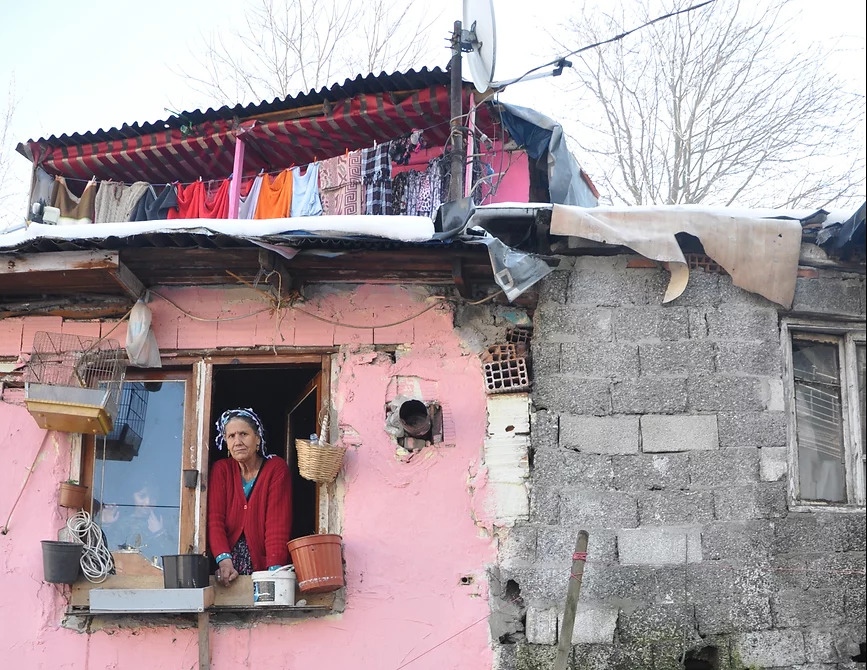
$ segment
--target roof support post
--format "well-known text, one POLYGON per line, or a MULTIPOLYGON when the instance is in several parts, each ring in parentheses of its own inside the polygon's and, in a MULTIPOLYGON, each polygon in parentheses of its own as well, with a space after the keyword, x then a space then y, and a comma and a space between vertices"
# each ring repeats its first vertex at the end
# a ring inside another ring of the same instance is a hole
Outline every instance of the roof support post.
POLYGON ((238 218, 240 199, 240 191, 245 151, 245 145, 240 135, 235 134, 235 146, 232 179, 230 184, 228 218, 233 220, 238 218))
POLYGON ((449 190, 449 201, 455 201, 464 197, 464 170, 466 157, 465 152, 464 130, 462 126, 462 87, 463 89, 461 66, 462 57, 461 44, 462 25, 461 21, 455 21, 452 39, 452 53, 450 65, 451 76, 450 87, 450 138, 452 151, 451 158, 451 170, 449 190))

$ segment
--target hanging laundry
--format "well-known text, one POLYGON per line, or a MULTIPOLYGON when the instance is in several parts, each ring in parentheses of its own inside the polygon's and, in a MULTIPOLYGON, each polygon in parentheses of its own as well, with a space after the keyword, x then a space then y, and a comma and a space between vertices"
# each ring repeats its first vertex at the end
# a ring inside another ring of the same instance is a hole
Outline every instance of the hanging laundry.
POLYGON ((229 179, 209 182, 197 181, 185 186, 180 183, 177 187, 178 215, 173 217, 171 210, 168 218, 180 218, 184 219, 207 218, 213 219, 228 218, 228 207, 229 179))
POLYGON ((240 200, 238 214, 238 219, 250 219, 254 218, 261 188, 264 176, 260 174, 255 177, 250 184, 246 195, 239 196, 240 200))
POLYGON ((96 181, 92 180, 85 186, 81 196, 77 197, 70 192, 63 177, 58 176, 55 180, 56 185, 52 200, 52 205, 60 210, 59 224, 93 223, 95 200, 98 189, 96 181))
POLYGON ((306 172, 302 175, 300 167, 291 168, 292 178, 292 190, 293 188, 290 216, 295 217, 321 215, 323 211, 319 193, 319 163, 312 163, 307 166, 306 172))
POLYGON ((365 188, 365 196, 364 213, 371 215, 385 215, 392 214, 393 209, 392 200, 392 174, 388 143, 362 150, 362 182, 365 188))
POLYGON ((52 196, 55 186, 55 177, 41 168, 37 166, 35 172, 35 179, 33 188, 31 194, 31 205, 35 204, 50 205, 52 201, 52 196))
POLYGON ((176 213, 171 211, 169 213, 168 218, 173 219, 177 218, 181 219, 198 218, 198 207, 204 187, 202 182, 197 181, 190 184, 177 184, 177 196, 178 208, 176 213))
POLYGON ((319 187, 323 213, 329 215, 350 215, 363 214, 364 188, 362 182, 362 163, 360 150, 341 155, 321 162, 319 170, 319 187))
POLYGON ((129 221, 132 213, 138 201, 150 186, 147 182, 140 181, 128 186, 122 182, 102 181, 96 195, 94 219, 94 223, 124 222, 129 221))
POLYGON ((167 184, 158 195, 153 186, 149 186, 136 205, 129 220, 133 221, 164 220, 170 218, 170 212, 178 213, 177 191, 175 185, 167 184))
POLYGON ((292 202, 293 184, 291 171, 287 169, 282 171, 273 178, 269 175, 264 175, 260 190, 254 217, 255 219, 284 218, 289 216, 290 208, 292 202))

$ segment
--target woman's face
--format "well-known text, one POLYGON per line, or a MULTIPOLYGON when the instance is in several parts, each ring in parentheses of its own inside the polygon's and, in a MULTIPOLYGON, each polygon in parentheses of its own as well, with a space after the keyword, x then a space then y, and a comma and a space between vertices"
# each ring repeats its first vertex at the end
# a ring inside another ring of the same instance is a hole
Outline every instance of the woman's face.
POLYGON ((254 427, 244 418, 236 417, 228 421, 225 428, 225 437, 227 446, 230 454, 236 461, 243 462, 253 461, 256 457, 259 448, 260 440, 254 427))

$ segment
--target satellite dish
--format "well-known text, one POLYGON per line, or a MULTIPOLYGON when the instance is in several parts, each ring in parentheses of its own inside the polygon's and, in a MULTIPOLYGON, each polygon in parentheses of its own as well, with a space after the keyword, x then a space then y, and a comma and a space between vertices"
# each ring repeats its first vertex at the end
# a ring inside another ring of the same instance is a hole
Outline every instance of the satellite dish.
POLYGON ((496 35, 494 17, 493 0, 463 0, 463 14, 461 44, 462 50, 466 52, 466 58, 470 73, 470 78, 479 92, 484 92, 489 89, 494 77, 496 58, 496 35))

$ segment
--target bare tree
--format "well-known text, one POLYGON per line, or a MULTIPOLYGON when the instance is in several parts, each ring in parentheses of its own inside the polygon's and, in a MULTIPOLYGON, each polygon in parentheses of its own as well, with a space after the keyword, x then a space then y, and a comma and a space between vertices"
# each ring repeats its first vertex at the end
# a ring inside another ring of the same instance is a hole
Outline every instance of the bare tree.
MULTIPOLYGON (((585 163, 597 162, 594 178, 613 201, 636 205, 692 203, 772 207, 824 206, 830 202, 851 204, 864 197, 863 97, 845 91, 845 87, 823 68, 823 54, 816 44, 794 45, 780 13, 786 0, 774 0, 763 8, 741 6, 737 1, 719 0, 712 5, 652 24, 625 38, 581 53, 575 64, 578 83, 573 90, 581 135, 575 139, 585 163)), ((589 16, 570 22, 567 41, 571 46, 595 44, 666 13, 652 13, 651 0, 625 6, 639 13, 589 16)), ((675 11, 689 6, 686 2, 676 0, 675 11)))
POLYGON ((226 104, 241 102, 256 102, 319 88, 343 78, 385 70, 399 70, 416 66, 432 51, 429 36, 431 26, 439 16, 420 0, 368 0, 361 4, 344 0, 259 0, 259 4, 248 12, 246 20, 235 32, 208 36, 197 60, 199 72, 181 72, 198 90, 226 104))
POLYGON ((12 138, 10 134, 15 108, 14 83, 10 83, 5 108, 0 108, 0 207, 5 208, 7 202, 12 196, 12 187, 10 183, 10 164, 13 154, 12 138))

